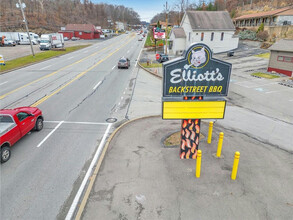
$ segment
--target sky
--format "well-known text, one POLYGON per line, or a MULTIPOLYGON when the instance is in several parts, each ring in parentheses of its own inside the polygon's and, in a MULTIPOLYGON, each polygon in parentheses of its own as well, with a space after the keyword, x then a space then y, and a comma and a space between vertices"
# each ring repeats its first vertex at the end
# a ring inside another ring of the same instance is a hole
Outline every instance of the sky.
MULTIPOLYGON (((94 3, 103 3, 115 5, 122 5, 126 7, 131 8, 139 14, 140 16, 141 21, 145 21, 150 22, 151 19, 157 14, 161 12, 165 9, 166 0, 100 0, 90 0, 94 3)), ((169 10, 172 10, 175 2, 178 2, 178 0, 167 0, 169 8, 169 10)))

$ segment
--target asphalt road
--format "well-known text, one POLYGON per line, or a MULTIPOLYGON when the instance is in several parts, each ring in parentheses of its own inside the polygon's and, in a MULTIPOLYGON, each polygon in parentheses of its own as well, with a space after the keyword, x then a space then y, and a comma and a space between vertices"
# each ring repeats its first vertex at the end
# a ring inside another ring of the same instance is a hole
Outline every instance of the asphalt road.
POLYGON ((137 40, 137 36, 133 34, 119 36, 102 42, 96 43, 87 48, 15 71, 0 75, 1 91, 0 96, 1 108, 12 108, 22 106, 37 106, 42 110, 45 120, 43 131, 29 133, 11 148, 12 155, 9 161, 1 166, 1 219, 64 219, 100 143, 115 128, 110 122, 121 121, 127 117, 128 105, 131 99, 137 73, 136 60, 139 55, 143 42, 137 40), (130 69, 117 69, 117 62, 122 55, 130 58, 131 64, 130 69))

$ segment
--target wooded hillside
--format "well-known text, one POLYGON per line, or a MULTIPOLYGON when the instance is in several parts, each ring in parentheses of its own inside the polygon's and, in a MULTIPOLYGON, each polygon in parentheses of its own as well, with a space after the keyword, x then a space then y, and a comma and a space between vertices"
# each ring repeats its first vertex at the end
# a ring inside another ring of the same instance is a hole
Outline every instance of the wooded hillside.
MULTIPOLYGON (((100 4, 94 4, 89 0, 21 0, 26 5, 25 14, 28 21, 30 30, 40 34, 47 31, 58 31, 63 26, 70 23, 83 23, 85 24, 90 23, 96 26, 102 26, 102 28, 111 28, 111 22, 120 21, 133 25, 134 24, 140 24, 139 14, 132 9, 120 5, 100 4)), ((0 9, 0 31, 21 31, 25 30, 22 15, 20 9, 15 7, 19 0, 1 0, 0 9)))
MULTIPOLYGON (((275 9, 288 6, 293 4, 293 0, 201 0, 197 1, 185 0, 177 0, 174 4, 169 6, 168 11, 169 16, 168 17, 169 23, 177 25, 182 18, 185 11, 188 10, 194 10, 217 11, 222 11, 227 10, 232 18, 234 18, 246 14, 257 13, 257 12, 274 10, 275 9)), ((166 18, 166 10, 164 10, 155 16, 151 19, 151 23, 155 23, 159 20, 164 22, 166 18)))

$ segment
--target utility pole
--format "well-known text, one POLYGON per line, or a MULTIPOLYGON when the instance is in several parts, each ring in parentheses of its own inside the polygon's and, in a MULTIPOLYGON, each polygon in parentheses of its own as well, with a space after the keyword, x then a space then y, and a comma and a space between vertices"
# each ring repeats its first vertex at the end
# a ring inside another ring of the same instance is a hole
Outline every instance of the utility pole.
POLYGON ((167 6, 168 8, 167 4, 168 4, 166 0, 166 25, 165 40, 165 54, 167 54, 167 46, 168 32, 168 10, 167 6))
MULTIPOLYGON (((19 1, 19 6, 21 10, 23 18, 25 23, 26 29, 30 44, 33 57, 34 56, 35 58, 35 56, 31 40, 28 28, 27 20, 26 20, 24 12, 23 7, 21 0, 17 0, 19 1)), ((16 6, 17 8, 17 5, 16 6)))

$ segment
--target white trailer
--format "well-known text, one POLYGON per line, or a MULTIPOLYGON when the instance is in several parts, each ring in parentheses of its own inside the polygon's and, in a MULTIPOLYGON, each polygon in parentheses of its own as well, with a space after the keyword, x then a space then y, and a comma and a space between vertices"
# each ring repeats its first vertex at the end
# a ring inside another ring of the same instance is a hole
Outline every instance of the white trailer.
POLYGON ((63 34, 57 33, 53 33, 49 34, 45 34, 41 35, 40 46, 40 50, 50 50, 52 48, 63 48, 64 46, 64 41, 63 34))

